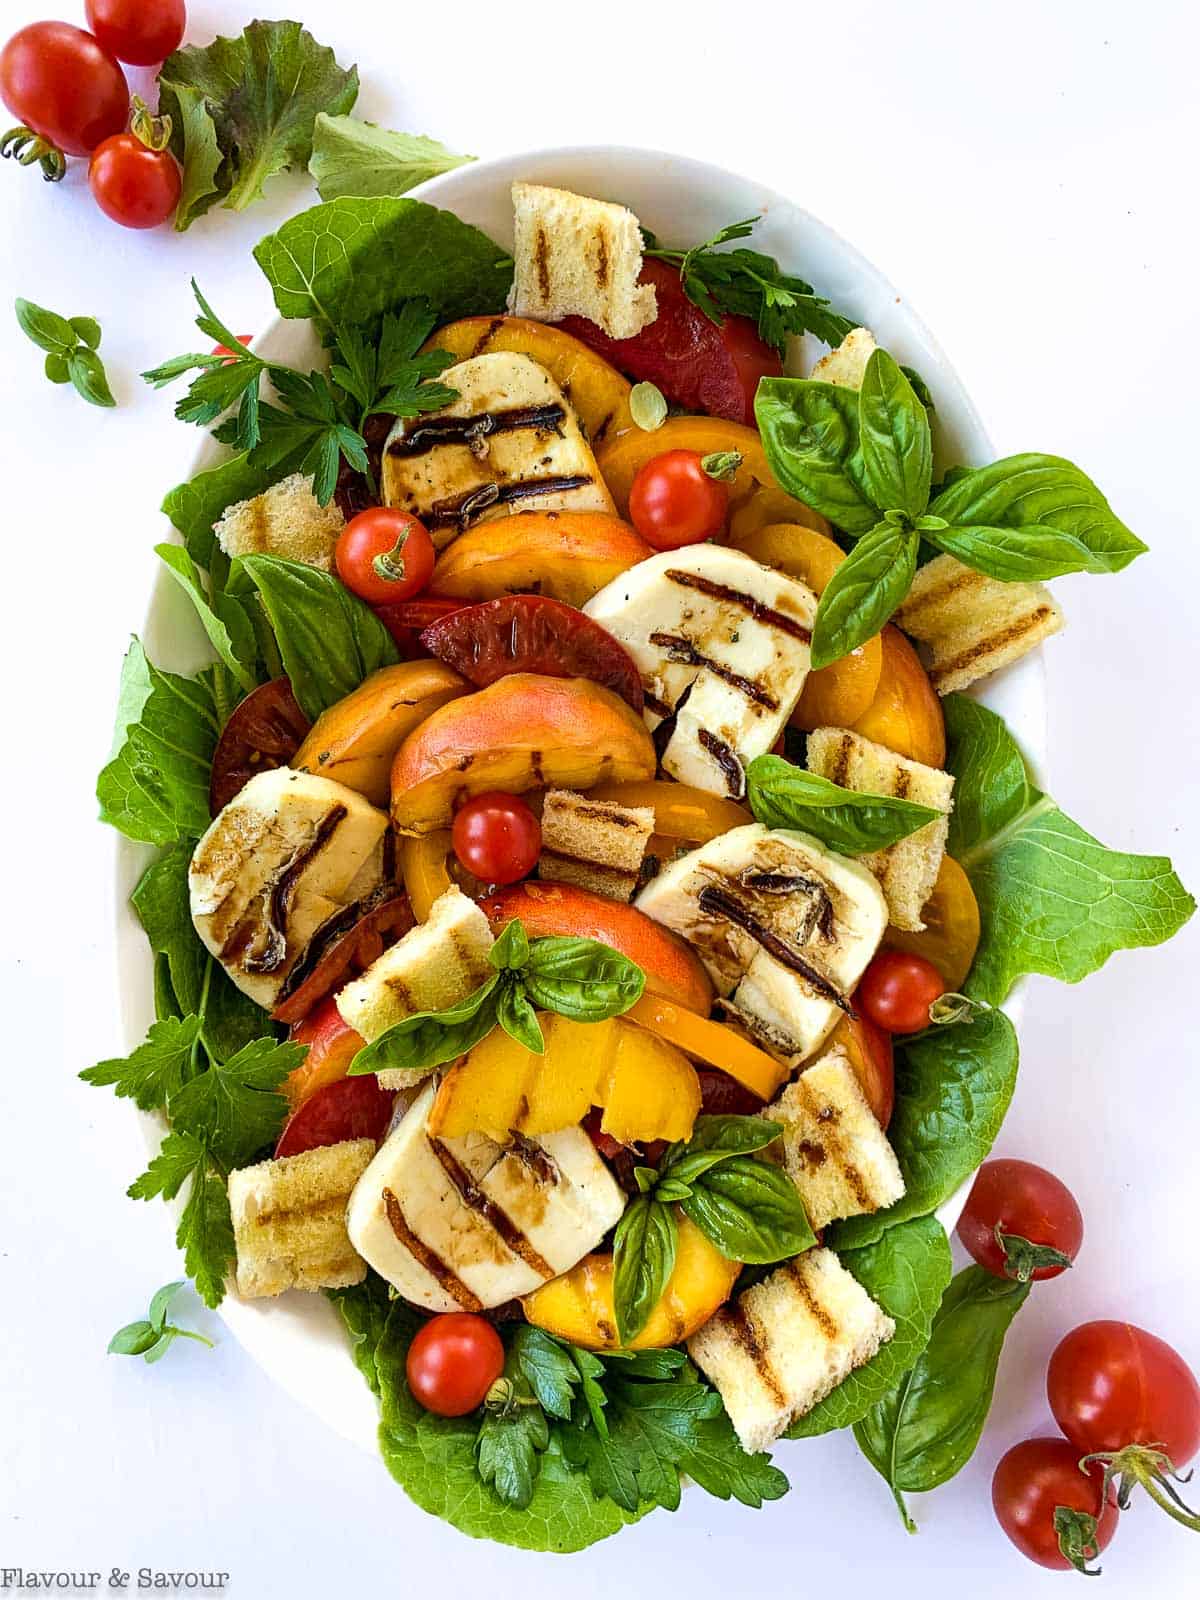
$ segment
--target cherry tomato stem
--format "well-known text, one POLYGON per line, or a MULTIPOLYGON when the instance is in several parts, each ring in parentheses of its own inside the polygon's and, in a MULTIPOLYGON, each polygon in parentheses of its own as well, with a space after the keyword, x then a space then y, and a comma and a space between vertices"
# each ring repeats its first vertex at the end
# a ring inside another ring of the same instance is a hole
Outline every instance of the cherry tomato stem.
POLYGON ((981 1166, 958 1225, 959 1238, 976 1261, 993 1275, 1028 1282, 1056 1277, 1071 1266, 1083 1240, 1083 1219, 1073 1195, 1053 1174, 1029 1162, 999 1158, 981 1166))
POLYGON ((354 516, 339 535, 335 551, 335 564, 341 581, 364 601, 377 605, 408 601, 426 587, 432 574, 436 554, 427 530, 417 518, 393 508, 373 507, 354 516))

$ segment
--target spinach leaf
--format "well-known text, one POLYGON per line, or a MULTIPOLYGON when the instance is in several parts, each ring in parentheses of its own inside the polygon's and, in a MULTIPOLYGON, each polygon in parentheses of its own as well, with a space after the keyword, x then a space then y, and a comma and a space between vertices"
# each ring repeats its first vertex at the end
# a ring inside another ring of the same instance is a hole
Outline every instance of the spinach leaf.
POLYGON ((886 350, 877 347, 869 357, 859 394, 859 428, 866 483, 872 502, 882 510, 898 509, 915 519, 926 510, 932 476, 932 435, 926 410, 907 377, 886 350))
POLYGON ((952 1274, 951 1250, 944 1229, 934 1217, 915 1218, 888 1229, 876 1243, 854 1250, 844 1250, 839 1260, 896 1324, 895 1334, 865 1365, 856 1370, 787 1430, 787 1438, 811 1437, 857 1423, 913 1365, 929 1340, 932 1323, 952 1274))
POLYGON ((616 1228, 613 1243, 613 1283, 614 1309, 619 1340, 627 1346, 642 1332, 663 1294, 674 1267, 678 1240, 678 1230, 674 1215, 667 1205, 648 1195, 640 1195, 629 1202, 616 1228))
POLYGON ((472 161, 474 157, 457 155, 433 138, 393 131, 347 116, 332 116, 322 112, 316 116, 309 168, 323 202, 348 196, 357 197, 399 196, 428 179, 472 161))
POLYGON ((248 618, 238 610, 226 611, 226 622, 213 609, 201 574, 187 550, 181 546, 163 543, 155 547, 155 552, 192 603, 212 647, 244 693, 250 693, 258 684, 253 668, 257 657, 257 648, 248 618), (236 647, 228 623, 232 623, 238 637, 236 647))
POLYGON ((851 535, 865 534, 879 522, 879 514, 870 496, 859 433, 859 401, 855 391, 818 381, 783 378, 763 378, 756 391, 755 416, 769 464, 780 486, 851 535))
POLYGON ((990 1409, 1001 1348, 1011 1322, 1029 1294, 1030 1285, 995 1277, 973 1264, 954 1278, 935 1317, 929 1342, 909 1373, 854 1426, 855 1438, 866 1457, 891 1487, 906 1526, 913 1528, 902 1494, 928 1491, 951 1479, 973 1454, 990 1409))
POLYGON ((809 833, 836 852, 853 856, 886 849, 939 817, 939 811, 909 800, 848 790, 815 773, 800 768, 780 757, 765 754, 752 760, 747 770, 747 796, 756 820, 770 828, 794 829, 809 833))
POLYGON ((523 969, 524 985, 533 1003, 579 1021, 599 1021, 624 1013, 642 997, 646 976, 635 963, 605 944, 586 938, 546 937, 534 941, 523 969))
POLYGON ((323 710, 349 694, 370 674, 399 660, 392 637, 373 612, 334 576, 298 562, 272 556, 254 555, 242 558, 242 566, 255 583, 279 645, 283 663, 297 700, 308 718, 314 722, 323 710))
POLYGON ((944 700, 948 740, 947 768, 956 777, 956 805, 950 828, 950 850, 968 874, 980 908, 982 939, 965 989, 972 997, 998 1005, 1020 976, 1033 972, 1075 983, 1100 967, 1116 950, 1160 944, 1175 934, 1193 914, 1195 903, 1165 858, 1110 851, 1083 830, 1030 783, 1020 752, 1000 717, 968 697, 953 694, 944 700))
POLYGON ((1120 571, 1147 548, 1114 514, 1096 485, 1077 466, 1059 457, 1027 452, 957 474, 941 491, 928 509, 946 521, 952 529, 1021 530, 1042 535, 1061 535, 1078 542, 1088 557, 1075 567, 1059 566, 1059 571, 1078 570, 1107 573, 1120 571))
POLYGON ((391 1303, 388 1284, 375 1273, 369 1272, 362 1282, 348 1288, 324 1291, 327 1298, 336 1308, 341 1317, 350 1341, 352 1356, 356 1366, 378 1400, 380 1393, 380 1380, 375 1364, 375 1350, 385 1330, 391 1303))
POLYGON ((820 598, 812 636, 811 659, 814 670, 833 664, 880 631, 909 591, 916 569, 919 535, 912 529, 887 519, 878 523, 857 542, 845 560, 837 567, 820 598))
POLYGON ((932 1212, 960 1186, 987 1156, 1012 1098, 1019 1055, 1015 1031, 1004 1013, 991 1009, 960 1023, 938 1026, 898 1048, 896 1063, 896 1108, 888 1132, 905 1180, 906 1194, 891 1207, 871 1215, 848 1218, 830 1228, 827 1241, 838 1252, 875 1243, 895 1224, 932 1212))
POLYGON ((750 1264, 772 1263, 792 1257, 812 1247, 816 1241, 802 1201, 793 1181, 780 1168, 747 1156, 733 1156, 691 1180, 691 1195, 679 1201, 681 1210, 728 1259, 750 1264))

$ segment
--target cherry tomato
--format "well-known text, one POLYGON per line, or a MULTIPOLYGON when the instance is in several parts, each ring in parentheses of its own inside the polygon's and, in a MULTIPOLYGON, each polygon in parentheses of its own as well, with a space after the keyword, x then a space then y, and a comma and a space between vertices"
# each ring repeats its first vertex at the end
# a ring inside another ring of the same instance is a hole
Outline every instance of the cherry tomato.
POLYGON ((46 142, 74 156, 87 155, 109 137, 124 130, 129 108, 129 91, 119 63, 91 34, 64 22, 46 21, 31 24, 12 36, 0 53, 0 95, 12 113, 46 142))
POLYGON ((640 714, 644 705, 640 673, 629 654, 605 629, 574 607, 542 595, 510 595, 466 606, 429 625, 421 634, 420 643, 434 656, 446 663, 480 689, 509 674, 530 672, 559 678, 589 678, 615 691, 640 714))
POLYGON ((273 1020, 290 1024, 299 1022, 327 995, 367 967, 416 924, 407 896, 387 883, 367 897, 341 909, 320 926, 301 957, 288 974, 272 1014, 273 1020))
POLYGON ((1104 1496, 1100 1471, 1080 1472, 1078 1451, 1064 1439, 1046 1437, 1027 1440, 1011 1448, 998 1462, 992 1481, 992 1504, 1001 1527, 1020 1552, 1040 1566, 1056 1570, 1098 1571, 1088 1565, 1108 1546, 1116 1531, 1119 1514, 1112 1495, 1104 1496))
POLYGON ((88 179, 92 194, 100 208, 109 218, 125 227, 143 229, 159 226, 174 214, 182 189, 182 174, 179 165, 169 150, 151 148, 132 131, 112 136, 99 145, 90 159, 88 179))
POLYGON ((119 60, 129 64, 148 66, 160 63, 177 48, 183 37, 186 18, 184 0, 85 0, 85 11, 89 26, 103 47, 119 60))
POLYGON ((407 1382, 415 1399, 428 1411, 443 1417, 463 1416, 479 1407, 504 1369, 504 1348, 495 1327, 483 1317, 469 1313, 457 1312, 432 1316, 415 1335, 409 1347, 406 1363, 407 1382))
POLYGON ((629 517, 642 537, 657 550, 673 549, 707 540, 722 530, 728 508, 729 496, 728 486, 705 470, 706 458, 692 450, 675 449, 656 456, 639 469, 630 488, 629 517))
POLYGON ((258 688, 239 703, 225 725, 214 752, 210 784, 210 811, 215 817, 256 773, 287 765, 307 734, 310 726, 294 697, 288 678, 282 677, 258 688))
POLYGON ((856 1006, 869 1021, 890 1034, 914 1033, 929 1026, 929 1006, 946 992, 946 985, 939 972, 930 962, 919 956, 893 949, 881 949, 874 956, 860 981, 855 997, 856 1006))
MULTIPOLYGON (((231 361, 236 359, 236 353, 223 344, 219 344, 212 347, 211 354, 225 356, 231 361)), ((249 346, 252 342, 254 336, 251 334, 237 335, 238 343, 244 347, 249 346)))
POLYGON ((1057 1177, 1038 1165, 1015 1159, 996 1159, 982 1165, 958 1223, 958 1237, 974 1259, 991 1274, 1027 1282, 1057 1277, 1072 1264, 1083 1240, 1083 1218, 1073 1195, 1057 1177))
POLYGON ((508 885, 526 877, 538 860, 541 848, 541 826, 536 816, 525 801, 514 795, 495 791, 477 795, 466 802, 454 815, 451 833, 452 847, 460 864, 484 884, 508 885))
POLYGON ((285 1123, 275 1151, 276 1159, 360 1138, 382 1139, 391 1117, 394 1094, 381 1089, 374 1073, 355 1077, 345 1077, 319 1088, 302 1102, 285 1123))
POLYGON ((405 512, 391 508, 374 507, 357 514, 340 533, 335 550, 335 565, 342 582, 367 603, 381 605, 410 599, 430 582, 436 555, 429 533, 418 519, 405 512))
POLYGON ((719 326, 684 295, 678 269, 665 262, 646 260, 639 281, 655 286, 657 306, 656 319, 632 339, 612 340, 595 324, 583 318, 568 317, 560 325, 633 379, 654 382, 669 401, 691 411, 699 411, 754 426, 754 398, 760 377, 782 375, 780 355, 759 337, 755 323, 747 318, 727 315, 719 326))

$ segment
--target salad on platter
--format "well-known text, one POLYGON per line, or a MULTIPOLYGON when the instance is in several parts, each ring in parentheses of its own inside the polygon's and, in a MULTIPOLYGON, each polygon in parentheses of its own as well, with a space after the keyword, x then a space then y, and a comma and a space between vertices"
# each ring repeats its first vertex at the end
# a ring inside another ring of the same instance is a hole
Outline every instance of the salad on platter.
POLYGON ((326 1294, 379 1405, 382 1458, 412 1500, 466 1533, 537 1550, 577 1551, 697 1488, 757 1508, 786 1494, 789 1441, 848 1427, 895 1494, 945 1481, 970 1456, 986 1417, 1001 1342, 1030 1282, 953 1268, 939 1210, 988 1156, 1014 1090, 1019 1047, 1003 1003, 1028 973, 1078 982, 1117 951, 1166 941, 1195 908, 1166 858, 1109 851, 1038 789, 1006 724, 970 692, 1059 631, 1064 613, 1045 583, 1068 573, 1116 574, 1146 549, 1080 468, 1051 454, 942 466, 936 393, 785 263, 756 250, 750 218, 707 240, 663 240, 622 204, 516 182, 512 254, 454 214, 414 198, 339 196, 292 218, 254 249, 282 317, 310 321, 321 359, 299 371, 240 341, 197 288, 199 346, 145 374, 226 451, 162 503, 177 535, 156 553, 196 610, 212 659, 192 677, 158 666, 135 639, 123 663, 114 751, 97 783, 102 819, 148 850, 132 903, 150 944, 156 1020, 133 1053, 82 1074, 162 1118, 162 1146, 128 1193, 175 1202, 185 1267, 205 1302, 326 1294), (905 1482, 892 1447, 901 1414, 923 1433, 925 1477, 905 1482), (801 334, 827 348, 801 377, 801 334))

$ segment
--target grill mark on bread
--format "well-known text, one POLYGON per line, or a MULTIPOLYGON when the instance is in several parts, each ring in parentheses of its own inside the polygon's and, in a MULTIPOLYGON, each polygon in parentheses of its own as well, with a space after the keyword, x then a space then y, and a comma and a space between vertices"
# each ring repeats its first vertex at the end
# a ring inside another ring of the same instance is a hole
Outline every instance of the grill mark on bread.
POLYGON ((355 1179, 339 1192, 308 1203, 260 1211, 252 1219, 253 1227, 266 1227, 299 1219, 318 1221, 343 1220, 345 1206, 357 1180, 355 1179))
POLYGON ((470 1173, 440 1139, 430 1137, 430 1146, 465 1206, 479 1215, 495 1232, 507 1248, 545 1281, 555 1276, 555 1272, 503 1209, 481 1190, 470 1173))
POLYGON ((568 803, 572 812, 577 816, 584 816, 616 826, 641 828, 642 824, 637 818, 628 814, 616 806, 572 796, 568 803))
POLYGON ((398 1199, 389 1188, 383 1187, 382 1196, 387 1220, 396 1238, 441 1287, 463 1310, 477 1313, 484 1309, 482 1303, 443 1260, 412 1231, 398 1199))
POLYGON ((926 609, 940 606, 957 594, 980 587, 987 581, 984 575, 970 568, 953 574, 940 584, 933 585, 925 592, 915 597, 909 596, 899 610, 900 618, 913 618, 926 609))
POLYGON ((813 1163, 820 1166, 826 1157, 831 1157, 837 1166, 839 1173, 851 1190, 858 1205, 865 1211, 872 1210, 873 1198, 870 1187, 859 1170, 850 1159, 838 1130, 839 1117, 834 1109, 812 1093, 801 1074, 796 1081, 796 1086, 805 1109, 814 1121, 822 1125, 825 1139, 824 1147, 809 1141, 799 1141, 796 1149, 807 1157, 808 1152, 815 1149, 821 1152, 821 1160, 813 1163))
POLYGON ((743 798, 745 783, 745 774, 738 757, 729 744, 702 727, 698 732, 698 741, 703 749, 709 754, 721 770, 725 780, 729 796, 734 799, 743 798))
POLYGON ((795 1287, 810 1314, 817 1323, 826 1339, 832 1342, 838 1338, 840 1332, 838 1324, 814 1293, 804 1269, 795 1258, 784 1264, 783 1269, 795 1287))
POLYGON ((722 917, 740 927, 771 956, 803 979, 819 994, 830 1001, 847 1015, 853 1015, 849 1002, 829 979, 809 963, 788 943, 763 924, 752 910, 727 892, 709 884, 699 892, 698 903, 703 912, 722 917))
POLYGON ((687 637, 659 632, 649 634, 649 642, 667 650, 673 661, 709 670, 723 681, 736 688, 753 702, 773 711, 780 709, 778 699, 756 681, 744 676, 702 652, 687 637))
POLYGON ((929 676, 935 687, 952 674, 969 667, 976 662, 1018 642, 1027 634, 1041 627, 1054 614, 1051 606, 1042 604, 1027 614, 954 656, 936 663, 929 671, 929 676))
POLYGON ((598 286, 602 289, 606 289, 609 283, 610 267, 606 238, 603 230, 598 228, 594 236, 596 247, 596 262, 595 275, 598 286))
POLYGON ((848 787, 849 766, 854 746, 854 740, 852 734, 844 733, 841 738, 830 776, 831 781, 843 788, 848 787))
POLYGON ((692 589, 707 596, 739 607, 755 620, 775 628, 804 643, 811 643, 811 630, 794 618, 767 605, 744 592, 708 579, 702 576, 677 569, 668 569, 665 575, 668 579, 683 587, 692 589))
POLYGON ((723 1320, 732 1340, 747 1356, 764 1388, 768 1391, 775 1405, 782 1408, 787 1405, 787 1398, 776 1373, 759 1338, 758 1333, 744 1306, 739 1300, 726 1310, 723 1320))
POLYGON ((542 301, 549 304, 551 298, 551 282, 549 268, 549 244, 544 229, 539 225, 536 230, 534 249, 534 260, 542 301))

